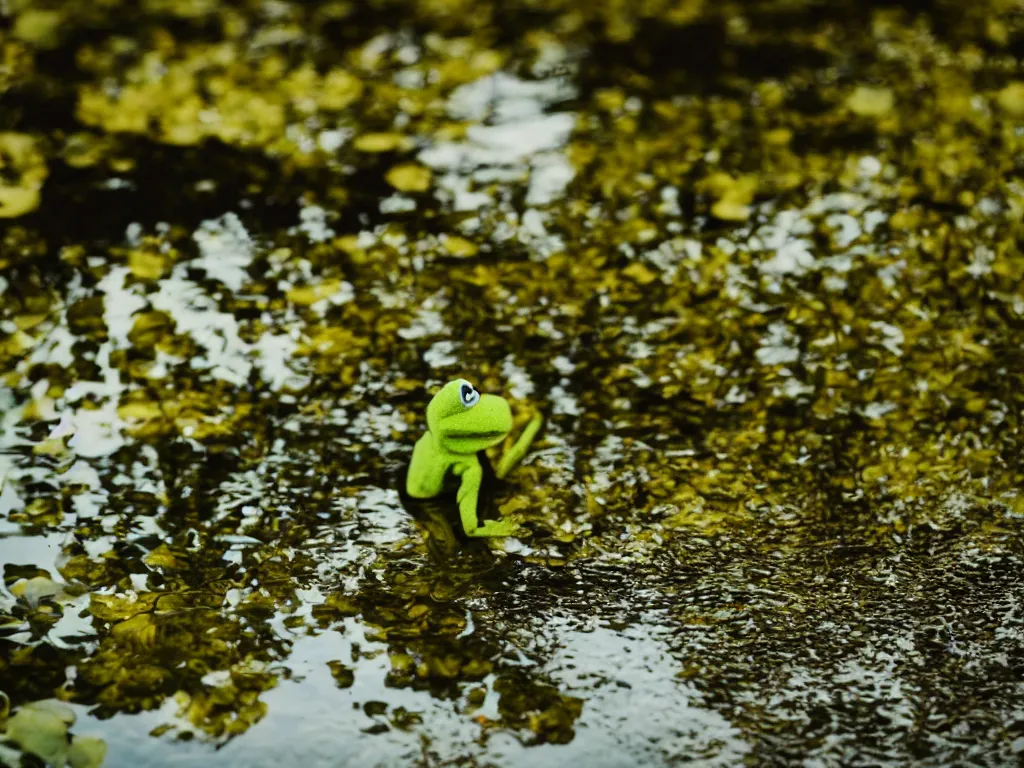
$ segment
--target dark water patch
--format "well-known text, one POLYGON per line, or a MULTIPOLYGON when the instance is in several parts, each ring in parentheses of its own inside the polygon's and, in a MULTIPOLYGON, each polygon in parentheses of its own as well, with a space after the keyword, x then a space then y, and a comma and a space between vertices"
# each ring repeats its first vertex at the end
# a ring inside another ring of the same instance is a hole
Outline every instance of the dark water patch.
POLYGON ((727 39, 725 25, 719 20, 707 20, 684 26, 669 25, 659 21, 645 20, 638 25, 636 38, 644 42, 639 46, 634 39, 621 44, 600 39, 592 46, 590 54, 581 66, 578 81, 582 98, 587 99, 597 89, 626 82, 633 72, 651 79, 653 94, 662 96, 689 93, 705 93, 714 88, 718 76, 722 71, 727 39))
POLYGON ((128 224, 137 223, 151 231, 158 223, 167 222, 193 229, 206 219, 215 218, 227 211, 238 210, 240 201, 249 200, 251 204, 242 214, 265 228, 283 228, 297 223, 298 195, 311 184, 282 175, 280 165, 259 153, 234 149, 213 140, 198 147, 180 148, 154 144, 144 139, 123 137, 121 146, 123 155, 131 159, 134 167, 130 171, 114 175, 109 170, 98 167, 79 169, 55 162, 43 193, 44 209, 50 205, 76 213, 42 227, 43 212, 37 212, 24 221, 41 227, 53 247, 83 241, 99 244, 122 244, 128 224), (202 182, 216 180, 211 186, 203 187, 202 182))

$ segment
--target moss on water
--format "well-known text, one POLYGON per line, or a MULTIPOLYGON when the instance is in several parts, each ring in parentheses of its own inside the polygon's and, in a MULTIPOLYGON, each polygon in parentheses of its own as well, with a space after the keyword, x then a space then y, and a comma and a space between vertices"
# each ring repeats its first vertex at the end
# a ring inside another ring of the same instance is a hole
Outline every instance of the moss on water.
POLYGON ((323 764, 522 765, 577 761, 662 765, 698 758, 709 764, 1009 764, 1024 750, 1022 596, 1024 296, 1024 192, 1021 49, 1024 9, 1018 0, 912 3, 663 0, 587 3, 573 0, 103 3, 6 3, 0 17, 0 554, 0 677, 22 749, 76 751, 72 764, 92 765, 106 753, 111 764, 323 764), (524 465, 485 494, 489 513, 521 516, 529 533, 517 542, 465 540, 449 497, 418 504, 400 495, 401 479, 433 389, 456 375, 509 398, 520 423, 540 408, 546 427, 524 465), (73 736, 53 711, 55 698, 79 713, 73 736))

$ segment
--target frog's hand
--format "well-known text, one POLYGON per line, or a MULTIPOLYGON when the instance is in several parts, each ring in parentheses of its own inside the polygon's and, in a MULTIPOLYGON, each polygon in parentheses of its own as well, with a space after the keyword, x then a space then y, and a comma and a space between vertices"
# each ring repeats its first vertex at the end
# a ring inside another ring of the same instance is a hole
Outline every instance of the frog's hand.
POLYGON ((457 495, 457 501, 459 508, 461 521, 466 535, 472 537, 499 537, 513 535, 518 529, 518 525, 510 521, 500 521, 490 520, 483 523, 479 522, 477 509, 479 496, 483 475, 482 469, 478 461, 474 461, 455 468, 455 473, 461 476, 461 482, 457 495))
POLYGON ((501 459, 495 472, 497 479, 504 479, 511 470, 520 462, 527 452, 541 427, 544 419, 540 413, 534 415, 516 442, 501 459))

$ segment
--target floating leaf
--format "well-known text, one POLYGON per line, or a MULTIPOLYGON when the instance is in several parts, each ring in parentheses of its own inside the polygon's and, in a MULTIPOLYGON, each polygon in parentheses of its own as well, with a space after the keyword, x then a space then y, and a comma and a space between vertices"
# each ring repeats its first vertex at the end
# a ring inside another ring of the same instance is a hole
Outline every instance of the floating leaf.
POLYGON ((151 348, 157 344, 161 338, 173 332, 174 328, 174 321, 167 313, 160 311, 137 313, 134 317, 133 327, 128 335, 128 339, 135 346, 142 349, 151 348))
POLYGON ((476 255, 479 250, 478 246, 472 242, 462 237, 446 235, 442 237, 441 242, 446 251, 452 256, 458 258, 468 258, 476 255))
POLYGON ((0 134, 0 218, 11 218, 21 216, 32 211, 39 205, 41 188, 48 175, 48 168, 42 152, 34 138, 26 134, 7 132, 0 134))
POLYGON ((128 262, 129 268, 136 277, 143 280, 157 280, 165 273, 170 265, 171 261, 167 254, 154 252, 140 249, 132 251, 129 255, 128 262))
POLYGON ((93 737, 74 737, 71 744, 67 757, 70 768, 97 768, 102 764, 107 752, 107 745, 104 740, 93 737))
POLYGON ((758 188, 757 176, 747 175, 736 178, 724 172, 714 172, 698 183, 698 189, 709 193, 717 199, 710 210, 716 218, 727 221, 744 221, 749 218, 752 211, 750 204, 753 200, 758 188))
POLYGON ((324 110, 339 111, 346 108, 362 95, 364 88, 363 83, 355 76, 346 70, 334 69, 325 75, 316 97, 319 104, 324 110))
POLYGON ((348 688, 352 686, 354 682, 354 672, 351 667, 347 666, 341 662, 336 660, 327 662, 333 676, 339 688, 348 688))
POLYGON ((893 108, 895 99, 892 91, 887 88, 879 88, 864 86, 858 86, 846 100, 846 106, 857 115, 865 117, 880 117, 890 112, 893 108))
POLYGON ((37 702, 22 706, 8 721, 7 738, 26 752, 32 754, 53 765, 64 765, 69 746, 67 727, 74 722, 74 713, 62 705, 54 706, 54 702, 37 702))
POLYGON ((106 621, 120 621, 141 613, 151 610, 158 596, 156 593, 146 593, 139 595, 132 593, 128 595, 106 595, 92 593, 90 597, 90 611, 96 618, 106 621))
POLYGON ((68 448, 64 438, 48 438, 34 445, 32 450, 35 455, 45 455, 57 457, 68 453, 68 448))
POLYGON ((414 163, 407 163, 398 165, 390 169, 386 175, 386 180, 397 190, 403 192, 425 192, 431 184, 432 173, 430 169, 414 163))
POLYGON ((286 298, 293 303, 308 306, 324 299, 330 298, 343 290, 343 282, 339 279, 329 279, 315 285, 291 288, 286 293, 286 298))
POLYGON ((35 711, 44 712, 51 714, 61 719, 66 725, 71 726, 76 722, 77 717, 73 710, 66 704, 58 700, 51 699, 34 702, 25 706, 20 709, 29 708, 35 711))
POLYGON ((165 544, 161 544, 144 558, 145 563, 152 567, 157 567, 170 569, 181 568, 182 564, 178 558, 170 548, 165 544))
POLYGON ((157 627, 153 622, 151 614, 139 614, 114 625, 111 631, 113 637, 134 647, 143 648, 154 646, 157 638, 157 627))
POLYGON ((62 585, 46 577, 38 576, 28 579, 21 579, 11 586, 10 590, 13 595, 24 598, 30 605, 35 606, 42 600, 57 595, 62 589, 62 585))
POLYGON ((359 136, 354 143, 354 147, 361 152, 374 153, 379 153, 395 151, 406 147, 408 142, 407 138, 400 134, 394 133, 369 133, 359 136))
POLYGON ((17 18, 13 31, 13 36, 17 38, 40 48, 49 49, 55 47, 60 41, 59 33, 62 22, 61 14, 57 11, 37 9, 25 9, 17 18))
POLYGON ((1020 117, 1024 117, 1024 81, 1016 81, 1011 83, 998 92, 996 100, 999 106, 1005 111, 1014 116, 1020 117))

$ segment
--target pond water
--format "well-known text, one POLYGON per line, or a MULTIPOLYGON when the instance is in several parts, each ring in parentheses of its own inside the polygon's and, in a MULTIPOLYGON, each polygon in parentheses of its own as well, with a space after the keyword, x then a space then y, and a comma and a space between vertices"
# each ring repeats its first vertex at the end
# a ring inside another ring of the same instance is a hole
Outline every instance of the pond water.
POLYGON ((368 0, 0 1, 0 732, 0 762, 84 766, 471 766, 1010 765, 1024 753, 1024 68, 1024 5, 1018 0, 859 2, 852 0, 368 0), (430 501, 410 501, 402 484, 432 394, 458 377, 512 404, 515 437, 538 411, 545 425, 521 466, 501 482, 489 474, 481 498, 489 514, 523 521, 518 537, 466 539, 452 491, 430 501))

